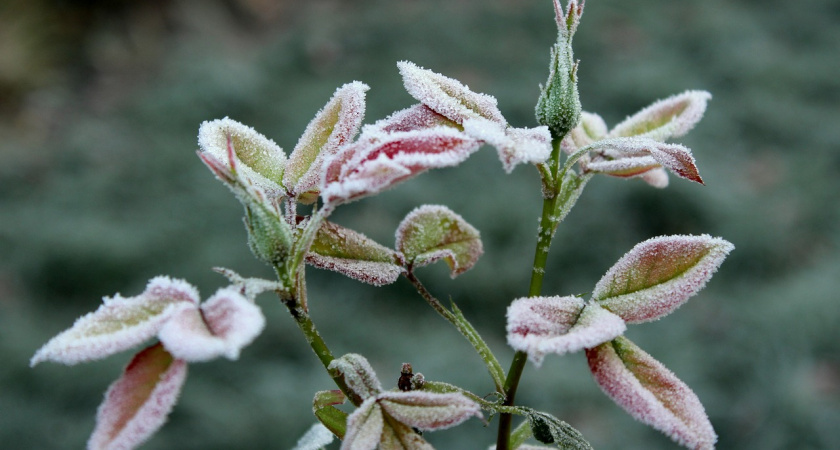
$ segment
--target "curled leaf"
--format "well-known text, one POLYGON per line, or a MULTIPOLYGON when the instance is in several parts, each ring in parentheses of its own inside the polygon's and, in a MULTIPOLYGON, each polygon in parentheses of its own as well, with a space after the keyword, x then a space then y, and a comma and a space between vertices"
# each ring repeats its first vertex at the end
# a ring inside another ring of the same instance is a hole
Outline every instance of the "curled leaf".
POLYGON ((103 358, 141 344, 156 335, 165 322, 174 314, 183 309, 195 308, 200 300, 197 290, 187 282, 160 276, 150 280, 144 292, 138 296, 125 298, 118 294, 111 298, 103 298, 103 304, 95 311, 77 319, 71 328, 54 337, 36 352, 31 361, 31 366, 48 360, 69 365, 103 358))
POLYGON ((581 298, 572 296, 562 297, 532 297, 516 299, 507 309, 507 334, 508 344, 516 350, 526 352, 530 360, 539 367, 547 353, 564 354, 595 346, 613 339, 623 333, 626 328, 624 320, 594 303, 585 303, 581 298))
POLYGON ((639 323, 658 319, 670 313, 703 288, 734 246, 725 240, 707 235, 693 236, 682 236, 678 235, 653 238, 638 244, 620 259, 597 283, 592 294, 593 300, 629 323, 639 323))
POLYGON ((289 193, 303 203, 310 203, 317 198, 319 183, 321 181, 323 161, 338 152, 341 147, 351 142, 361 126, 365 111, 365 94, 369 87, 365 84, 357 81, 343 85, 337 89, 333 96, 323 108, 308 125, 289 158, 283 180, 285 186, 289 193))
POLYGON ((586 352, 590 368, 596 381, 604 392, 631 415, 638 420, 664 433, 679 444, 691 449, 712 449, 717 438, 703 407, 696 395, 669 370, 626 338, 620 337, 613 341, 605 343, 586 352))
POLYGON ((595 155, 590 162, 585 163, 585 171, 599 172, 618 177, 631 177, 638 176, 661 166, 667 168, 680 177, 703 184, 691 152, 688 148, 678 144, 665 144, 649 138, 632 137, 605 139, 592 145, 595 155))
POLYGON ((237 359, 242 348, 251 343, 261 332, 265 324, 265 319, 259 307, 232 288, 219 289, 219 291, 198 308, 184 309, 173 315, 160 331, 159 338, 164 347, 177 358, 192 362, 206 361, 222 356, 232 360, 237 359))
POLYGON ((306 257, 306 262, 316 267, 336 271, 357 280, 378 286, 393 283, 399 277, 403 270, 402 266, 398 264, 399 257, 395 251, 379 244, 360 233, 333 223, 324 221, 313 242, 306 257))
POLYGON ((436 112, 461 125, 466 119, 483 118, 504 125, 508 124, 497 107, 497 101, 494 97, 484 94, 474 92, 459 81, 420 67, 413 63, 406 61, 396 63, 403 78, 406 90, 416 99, 436 112))
POLYGON ((670 138, 683 136, 694 127, 702 117, 711 98, 711 94, 705 91, 688 91, 658 101, 643 109, 614 127, 609 133, 609 137, 628 137, 632 136, 652 139, 658 141, 664 141, 670 138))
MULTIPOLYGON (((205 161, 215 161, 220 168, 227 168, 232 175, 246 185, 254 185, 274 196, 282 196, 282 180, 286 164, 286 155, 279 146, 252 128, 227 118, 204 122, 200 125, 198 142, 205 161)), ((208 163, 211 168, 224 180, 224 176, 208 163)))
POLYGON ((382 391, 382 387, 374 371, 367 360, 362 355, 350 353, 334 360, 329 364, 328 368, 331 373, 336 372, 342 374, 348 387, 363 400, 373 397, 382 391))
POLYGON ((366 134, 366 139, 345 147, 331 159, 326 161, 321 195, 326 205, 335 205, 378 193, 398 183, 432 168, 438 168, 457 165, 463 161, 479 148, 478 141, 448 126, 425 129, 403 132, 366 134))
POLYGON ((415 209, 406 216, 400 224, 396 232, 396 248, 404 254, 408 262, 417 267, 427 265, 441 259, 445 260, 449 266, 453 278, 472 267, 483 252, 483 247, 478 230, 473 227, 460 216, 444 206, 434 205, 425 205, 415 209))
POLYGON ((117 449, 129 449, 138 447, 163 425, 176 401, 187 374, 187 366, 184 361, 175 359, 158 343, 139 352, 127 366, 122 376, 110 386, 97 413, 96 426, 88 443, 88 448, 92 450, 117 449))
POLYGON ((471 417, 482 417, 479 404, 460 393, 437 394, 418 391, 411 391, 407 392, 383 392, 377 397, 382 408, 387 414, 400 422, 418 429, 427 431, 445 429, 458 425, 471 417))
POLYGON ((546 161, 551 153, 551 135, 548 128, 544 126, 533 128, 513 128, 482 118, 464 120, 463 125, 465 133, 495 147, 498 152, 505 171, 509 174, 516 165, 523 163, 537 164, 546 161))

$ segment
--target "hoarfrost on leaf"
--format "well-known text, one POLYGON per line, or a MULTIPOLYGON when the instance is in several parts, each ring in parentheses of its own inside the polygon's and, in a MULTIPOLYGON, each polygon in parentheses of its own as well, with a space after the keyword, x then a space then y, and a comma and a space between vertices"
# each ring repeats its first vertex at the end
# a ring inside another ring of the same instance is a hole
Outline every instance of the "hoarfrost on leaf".
POLYGON ((678 144, 665 144, 649 138, 639 137, 607 138, 591 145, 593 155, 591 161, 586 163, 583 168, 588 171, 599 172, 618 177, 632 177, 641 175, 660 166, 668 169, 678 176, 704 185, 700 176, 690 149, 678 144))
POLYGON ((104 298, 103 303, 97 310, 79 318, 71 328, 54 337, 36 352, 31 361, 31 366, 48 360, 69 365, 92 360, 101 359, 143 343, 157 334, 160 329, 172 315, 183 309, 195 308, 200 300, 197 289, 185 281, 159 276, 150 280, 144 292, 137 296, 125 298, 118 294, 111 298, 104 298))
POLYGON ((347 432, 341 446, 341 450, 372 450, 376 448, 380 441, 383 431, 385 425, 381 409, 375 397, 369 397, 353 413, 348 416, 347 423, 347 432))
POLYGON ((587 304, 581 298, 573 296, 531 297, 516 299, 507 309, 507 334, 508 344, 516 350, 527 353, 529 358, 538 368, 547 353, 554 353, 559 355, 593 347, 613 339, 625 331, 626 325, 620 317, 591 302, 587 304))
POLYGON ((610 131, 608 137, 627 137, 631 136, 649 138, 660 142, 671 138, 683 136, 695 126, 701 119, 711 98, 711 94, 705 91, 688 91, 657 101, 621 122, 610 131))
POLYGON ((444 258, 450 268, 450 273, 453 278, 474 266, 483 251, 483 247, 479 231, 469 224, 459 215, 444 206, 436 205, 423 205, 410 212, 399 225, 396 232, 396 248, 403 253, 408 262, 417 267, 427 265, 444 258))
POLYGON ((371 125, 367 125, 362 128, 362 132, 359 138, 360 141, 367 140, 369 136, 374 136, 391 133, 418 130, 443 126, 454 128, 458 128, 459 125, 455 122, 436 112, 427 106, 421 103, 396 112, 383 119, 380 120, 371 125))
POLYGON ((653 238, 638 244, 620 259, 597 283, 592 294, 593 301, 624 319, 628 323, 639 323, 658 319, 670 313, 703 288, 734 246, 725 240, 707 235, 693 236, 678 235, 653 238))
POLYGON ((420 67, 409 61, 400 61, 397 65, 402 76, 406 90, 416 99, 431 109, 458 124, 462 124, 467 119, 483 118, 504 125, 508 124, 497 107, 497 101, 494 97, 484 94, 474 92, 459 81, 420 67))
POLYGON ((509 174, 517 164, 530 163, 534 164, 541 163, 547 160, 551 153, 551 135, 548 127, 543 126, 534 128, 513 128, 482 118, 464 120, 463 125, 465 133, 490 145, 494 146, 497 150, 505 171, 509 174))
POLYGON ((331 431, 321 424, 317 423, 310 427, 307 431, 297 442, 293 450, 321 450, 334 441, 334 436, 331 431))
POLYGON ((122 376, 110 386, 97 413, 96 426, 88 442, 88 449, 94 450, 117 449, 130 449, 138 447, 163 425, 176 401, 187 374, 187 366, 185 362, 174 358, 158 343, 139 352, 127 366, 122 376))
POLYGON ((698 397, 680 380, 669 370, 626 338, 620 337, 613 341, 605 343, 586 352, 590 368, 596 381, 605 393, 636 419, 662 432, 681 445, 694 449, 713 449, 717 437, 698 397))
POLYGON ((317 198, 319 184, 322 177, 323 162, 339 151, 341 147, 350 143, 361 126, 365 111, 365 92, 370 89, 366 84, 356 81, 339 87, 329 101, 308 125, 290 156, 283 179, 284 184, 289 194, 304 203, 310 203, 317 198))
POLYGON ((336 271, 356 280, 379 286, 392 283, 398 278, 403 271, 402 265, 398 264, 400 257, 395 251, 379 244, 362 234, 355 231, 330 222, 325 221, 319 229, 306 257, 306 262, 316 267, 336 271))
POLYGON ((358 354, 350 353, 334 360, 329 364, 328 369, 331 372, 337 372, 343 375, 346 383, 350 390, 357 395, 363 400, 373 397, 382 391, 382 387, 373 369, 365 358, 358 354))
POLYGON ((459 393, 442 394, 413 391, 406 392, 384 392, 376 396, 382 408, 386 413, 400 422, 424 431, 446 429, 457 425, 472 417, 482 417, 479 404, 459 393))
POLYGON ((226 117, 222 119, 202 122, 199 129, 198 142, 201 151, 210 155, 217 161, 222 162, 245 185, 254 185, 274 197, 279 197, 283 195, 282 180, 286 164, 286 155, 278 145, 252 128, 226 117))

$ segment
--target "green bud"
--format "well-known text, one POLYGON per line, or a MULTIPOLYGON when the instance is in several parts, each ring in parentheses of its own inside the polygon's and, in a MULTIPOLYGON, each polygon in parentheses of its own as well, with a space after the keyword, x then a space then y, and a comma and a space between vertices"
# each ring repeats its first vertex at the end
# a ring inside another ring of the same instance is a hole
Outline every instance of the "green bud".
POLYGON ((580 19, 583 9, 583 4, 578 5, 576 1, 570 1, 566 13, 560 6, 559 1, 555 1, 556 19, 558 26, 558 39, 551 51, 551 60, 549 76, 545 86, 541 88, 541 93, 536 108, 536 119, 542 125, 548 126, 554 139, 560 139, 576 126, 581 114, 581 107, 576 79, 577 63, 574 59, 572 47, 572 38, 580 19))

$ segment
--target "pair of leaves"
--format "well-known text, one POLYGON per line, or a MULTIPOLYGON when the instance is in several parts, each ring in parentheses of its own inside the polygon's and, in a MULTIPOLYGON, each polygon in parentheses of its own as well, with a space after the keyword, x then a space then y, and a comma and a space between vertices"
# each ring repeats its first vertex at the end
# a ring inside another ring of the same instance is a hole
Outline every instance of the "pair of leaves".
POLYGON ((679 443, 692 448, 712 448, 716 437, 702 406, 694 393, 662 365, 622 336, 627 323, 640 323, 658 319, 669 314, 702 289, 733 247, 729 242, 706 235, 658 237, 642 242, 621 258, 596 284, 590 301, 586 303, 578 297, 536 297, 517 299, 508 309, 508 342, 514 349, 528 353, 530 359, 538 366, 547 352, 561 354, 585 349, 591 370, 602 390, 635 418, 660 430, 679 443))
POLYGON ((341 449, 364 450, 378 448, 383 450, 402 449, 429 449, 433 448, 414 429, 429 431, 448 428, 459 424, 474 416, 481 417, 479 404, 459 393, 433 393, 418 391, 384 391, 375 373, 365 358, 356 354, 349 354, 333 361, 328 368, 332 374, 342 376, 350 390, 361 402, 356 410, 346 418, 346 433, 341 434, 341 413, 331 405, 343 402, 343 395, 334 391, 319 393, 315 400, 316 415, 325 425, 343 439, 341 449))
POLYGON ((473 267, 483 250, 479 232, 461 217, 444 206, 424 205, 410 212, 398 226, 396 234, 396 251, 380 245, 362 234, 329 222, 324 222, 318 232, 307 256, 307 262, 317 267, 336 271, 360 281, 375 285, 382 285, 394 282, 405 269, 406 265, 417 268, 443 259, 449 266, 452 278, 473 267))
POLYGON ((579 124, 564 137, 561 146, 568 154, 582 151, 588 154, 580 160, 583 170, 620 177, 639 177, 655 187, 666 187, 669 180, 664 169, 668 169, 678 176, 699 183, 703 183, 690 150, 682 145, 663 143, 669 139, 684 136, 702 118, 711 95, 704 91, 687 91, 656 102, 636 113, 609 130, 601 117, 595 113, 582 112, 579 124))
POLYGON ((126 298, 119 295, 106 299, 97 310, 78 319, 71 328, 57 335, 36 352, 31 361, 32 366, 47 360, 67 364, 71 364, 103 358, 138 345, 157 335, 159 342, 139 352, 128 365, 120 378, 111 385, 97 414, 97 424, 89 442, 89 449, 133 448, 141 444, 163 424, 177 398, 186 376, 188 362, 204 361, 221 356, 236 360, 242 347, 251 342, 262 330, 265 321, 260 309, 233 287, 222 289, 201 305, 197 289, 186 282, 157 276, 149 282, 144 292, 137 296, 126 298))

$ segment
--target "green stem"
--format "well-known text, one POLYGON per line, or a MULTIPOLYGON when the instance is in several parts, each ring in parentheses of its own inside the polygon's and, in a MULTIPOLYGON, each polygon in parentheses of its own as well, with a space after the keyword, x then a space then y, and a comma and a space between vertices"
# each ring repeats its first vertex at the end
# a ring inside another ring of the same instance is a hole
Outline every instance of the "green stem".
POLYGON ((436 298, 430 293, 409 268, 405 275, 419 293, 435 311, 454 326, 472 345, 484 362, 495 384, 497 392, 501 393, 504 392, 504 384, 505 374, 500 364, 486 343, 475 329, 456 306, 454 302, 452 304, 453 311, 448 309, 436 298))

